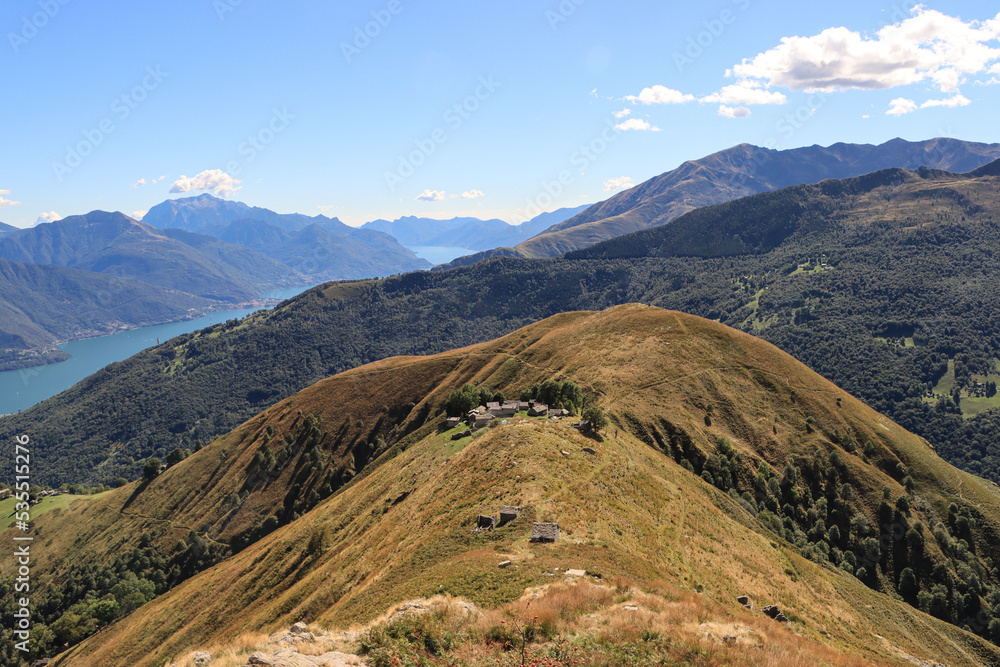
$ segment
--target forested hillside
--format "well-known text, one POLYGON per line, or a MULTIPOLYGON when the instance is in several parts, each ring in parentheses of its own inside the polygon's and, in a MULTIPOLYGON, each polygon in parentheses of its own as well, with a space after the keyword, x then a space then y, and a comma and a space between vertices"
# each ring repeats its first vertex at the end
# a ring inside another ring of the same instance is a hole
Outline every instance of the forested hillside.
POLYGON ((892 170, 861 178, 795 187, 693 212, 668 226, 627 236, 557 260, 496 259, 449 271, 413 273, 383 280, 335 284, 311 290, 276 309, 175 339, 108 368, 24 414, 0 421, 0 437, 23 432, 36 433, 41 472, 51 481, 102 481, 137 476, 142 458, 207 441, 279 399, 323 377, 377 359, 400 354, 426 354, 491 338, 555 313, 640 302, 704 316, 756 334, 778 345, 860 398, 929 440, 948 461, 992 479, 1000 479, 999 415, 990 409, 997 396, 987 396, 1000 354, 1000 311, 994 277, 1000 272, 1000 184, 993 167, 966 175, 892 170), (707 237, 726 241, 706 247, 707 237))

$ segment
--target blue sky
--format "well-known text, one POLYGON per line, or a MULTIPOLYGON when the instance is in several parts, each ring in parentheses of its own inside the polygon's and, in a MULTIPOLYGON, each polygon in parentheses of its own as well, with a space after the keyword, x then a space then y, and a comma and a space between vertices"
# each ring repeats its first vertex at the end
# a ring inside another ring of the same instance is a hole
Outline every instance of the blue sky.
POLYGON ((97 209, 141 212, 167 198, 212 193, 283 212, 324 213, 354 224, 381 217, 474 215, 518 222, 542 210, 595 202, 689 160, 744 142, 778 148, 839 142, 879 143, 898 136, 915 141, 941 135, 986 142, 1000 142, 996 113, 1000 96, 1000 16, 995 2, 865 2, 809 3, 720 0, 698 2, 555 0, 537 2, 380 0, 367 2, 266 3, 261 0, 179 0, 130 4, 79 0, 8 0, 0 10, 0 65, 4 82, 0 176, 0 221, 20 226, 97 209))

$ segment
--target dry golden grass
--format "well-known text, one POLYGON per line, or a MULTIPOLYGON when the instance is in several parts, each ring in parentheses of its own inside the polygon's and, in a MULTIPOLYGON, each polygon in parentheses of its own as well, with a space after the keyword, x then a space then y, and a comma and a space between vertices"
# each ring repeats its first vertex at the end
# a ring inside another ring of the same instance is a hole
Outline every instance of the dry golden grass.
MULTIPOLYGON (((439 594, 469 599, 489 614, 502 614, 528 591, 552 582, 555 568, 583 568, 613 582, 617 576, 652 595, 641 608, 686 637, 685 623, 738 624, 769 640, 756 650, 763 665, 792 631, 808 646, 827 645, 831 658, 902 664, 897 651, 954 665, 981 665, 1000 660, 994 646, 868 588, 842 571, 826 569, 799 556, 730 499, 659 451, 666 421, 687 433, 698 450, 710 453, 718 436, 727 437, 751 467, 763 458, 778 469, 792 456, 834 449, 825 433, 850 432, 883 448, 886 459, 915 467, 919 494, 940 509, 958 495, 977 507, 989 532, 1000 533, 1000 498, 972 478, 943 463, 926 444, 765 342, 699 318, 632 304, 599 313, 562 314, 494 341, 431 357, 389 359, 330 378, 277 405, 168 471, 131 503, 159 521, 205 525, 219 538, 232 528, 217 510, 226 494, 246 483, 247 467, 266 425, 274 426, 275 440, 288 433, 298 411, 322 415, 324 431, 344 432, 347 444, 384 416, 383 408, 414 403, 399 431, 409 433, 395 449, 309 513, 139 609, 66 655, 69 666, 153 665, 247 631, 275 631, 305 617, 328 628, 367 624, 400 601, 439 594), (530 421, 489 429, 457 445, 436 429, 446 393, 470 380, 513 394, 537 381, 569 377, 593 394, 613 421, 599 443, 555 422, 530 421), (759 605, 777 603, 792 613, 792 629, 775 629, 769 620, 747 620, 734 598, 749 593, 759 605), (523 506, 521 519, 486 535, 470 531, 476 513, 494 514, 503 503, 523 506), (563 537, 554 545, 528 543, 531 520, 557 520, 563 537), (318 530, 330 536, 326 550, 309 556, 305 547, 318 530), (710 425, 705 419, 708 404, 715 405, 710 425), (497 569, 500 560, 513 560, 511 568, 497 569), (808 417, 818 426, 811 434, 805 427, 808 417)), ((40 531, 67 553, 88 560, 131 547, 143 524, 118 513, 131 489, 39 521, 40 531)), ((561 604, 535 602, 551 626, 605 620, 590 636, 628 643, 634 633, 602 598, 574 606, 578 594, 551 591, 568 597, 561 604)), ((857 457, 844 455, 868 512, 873 516, 883 485, 900 494, 899 482, 857 457)), ((233 523, 244 525, 283 500, 292 471, 285 470, 258 489, 233 523)), ((702 638, 690 645, 715 660, 729 660, 733 649, 702 638)), ((58 570, 41 555, 39 577, 58 570)), ((983 554, 997 547, 977 543, 983 554)), ((332 463, 345 452, 330 452, 332 463)))
POLYGON ((411 617, 407 622, 414 626, 414 636, 457 636, 457 645, 438 654, 428 654, 417 644, 395 641, 400 633, 385 632, 386 618, 369 626, 368 641, 377 646, 368 650, 379 661, 382 647, 401 660, 400 664, 437 657, 446 664, 478 666, 501 664, 520 664, 520 634, 509 631, 516 624, 546 629, 546 636, 526 643, 527 659, 553 665, 606 665, 627 664, 628 656, 645 664, 685 664, 759 667, 764 665, 854 667, 886 663, 849 656, 809 640, 768 618, 746 612, 733 613, 694 594, 676 590, 672 599, 631 588, 625 593, 610 587, 589 582, 560 583, 533 590, 520 600, 473 617, 452 601, 426 601, 431 610, 424 617, 411 617), (508 632, 514 643, 503 646, 496 641, 497 632, 508 632), (572 661, 555 659, 560 652, 572 655, 572 661), (736 638, 734 644, 725 643, 727 635, 736 638), (623 609, 627 605, 640 607, 635 611, 623 609), (617 601, 627 596, 627 603, 617 601))
POLYGON ((247 632, 239 635, 230 641, 223 643, 214 643, 206 648, 193 651, 175 663, 176 667, 195 667, 194 654, 199 651, 209 651, 212 655, 212 667, 241 667, 247 663, 247 658, 266 644, 268 637, 265 633, 247 632))

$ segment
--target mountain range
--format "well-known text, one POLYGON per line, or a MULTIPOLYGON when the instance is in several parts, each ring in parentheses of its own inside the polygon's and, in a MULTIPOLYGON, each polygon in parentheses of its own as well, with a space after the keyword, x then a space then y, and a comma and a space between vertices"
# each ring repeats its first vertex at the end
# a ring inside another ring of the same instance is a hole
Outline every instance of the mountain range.
POLYGON ((634 231, 665 224, 692 210, 749 195, 802 183, 816 183, 828 178, 843 179, 894 167, 915 169, 921 166, 961 173, 968 171, 1000 158, 1000 144, 986 144, 945 138, 916 142, 895 139, 879 145, 837 143, 827 147, 817 145, 780 151, 746 144, 741 144, 697 160, 687 161, 677 168, 615 195, 517 245, 515 250, 527 257, 552 257, 634 231))
POLYGON ((203 194, 199 196, 168 200, 151 208, 143 217, 143 222, 164 229, 175 228, 195 233, 210 235, 235 244, 254 249, 290 267, 301 283, 318 282, 329 280, 387 275, 431 267, 429 263, 419 258, 391 236, 376 230, 353 228, 334 218, 319 215, 310 217, 302 214, 280 214, 270 210, 203 194))
POLYGON ((242 202, 222 199, 206 193, 197 196, 169 199, 149 209, 143 216, 143 222, 158 228, 175 228, 197 233, 216 236, 231 223, 242 220, 257 220, 286 231, 297 231, 312 225, 320 225, 345 234, 352 229, 336 218, 331 218, 323 215, 311 216, 296 213, 281 214, 265 208, 250 206, 242 202))
MULTIPOLYGON (((195 665, 195 651, 210 651, 219 664, 268 664, 292 641, 320 665, 336 646, 348 664, 505 664, 522 648, 538 662, 614 664, 715 661, 726 664, 909 664, 990 665, 1000 663, 1000 555, 994 535, 1000 530, 1000 395, 1000 303, 994 284, 1000 265, 1000 159, 961 173, 920 165, 769 190, 686 212, 675 219, 547 259, 497 256, 464 266, 320 285, 268 311, 174 338, 108 368, 22 414, 0 418, 0 439, 30 432, 35 483, 115 483, 120 489, 33 517, 32 579, 35 629, 32 659, 60 654, 55 665, 195 665), (470 434, 444 418, 500 397, 539 397, 578 413, 570 420, 506 417, 470 434), (492 530, 476 529, 502 506, 520 508, 513 521, 492 530), (533 539, 538 522, 559 524, 554 544, 533 539), (313 636, 286 629, 304 619, 313 636)), ((62 266, 0 260, 0 289, 69 284, 171 261, 205 262, 248 277, 261 259, 288 267, 238 243, 188 230, 155 228, 119 215, 96 212, 59 226, 0 234, 0 251, 43 257, 62 266)), ((240 217, 215 232, 271 250, 338 235, 316 220, 297 229, 240 217)), ((0 628, 0 662, 14 662, 12 630, 0 628)), ((9 577, 0 579, 0 607, 17 606, 9 577)), ((0 533, 0 548, 15 549, 12 529, 0 533)), ((983 157, 954 150, 955 165, 983 157)))
POLYGON ((541 214, 518 225, 513 225, 498 219, 483 220, 469 217, 460 217, 444 220, 407 216, 390 221, 380 219, 366 223, 361 228, 381 231, 392 235, 403 245, 410 248, 422 246, 448 246, 480 251, 516 245, 549 228, 570 218, 586 209, 588 205, 561 209, 541 214))
MULTIPOLYGON (((267 409, 203 448, 110 493, 40 515, 33 522, 32 568, 37 657, 65 649, 55 665, 192 665, 202 650, 226 664, 278 664, 289 641, 305 656, 325 656, 334 645, 351 651, 340 663, 401 664, 525 664, 518 653, 552 663, 623 664, 720 663, 738 665, 991 665, 1000 660, 992 603, 999 595, 1000 496, 995 486, 945 464, 925 442, 762 340, 695 316, 633 304, 596 312, 562 313, 488 342, 431 356, 390 358, 325 379, 267 409), (514 417, 469 434, 444 423, 454 393, 458 392, 581 394, 590 414, 605 414, 607 425, 595 432, 571 428, 572 421, 514 417), (532 539, 537 523, 559 525, 554 543, 532 539), (485 531, 475 527, 507 506, 508 523, 485 531), (301 620, 316 635, 296 637, 287 630, 301 620)), ((3 658, 13 659, 12 629, 1 629, 3 658)), ((0 548, 15 550, 10 529, 0 536, 0 548)), ((15 605, 10 587, 2 604, 15 605)))
MULTIPOLYGON (((26 232, 5 225, 0 231, 0 257, 35 264, 54 264, 122 276, 199 298, 231 303, 260 295, 261 287, 396 274, 431 267, 408 248, 423 245, 463 247, 479 251, 435 268, 441 270, 468 265, 489 258, 557 255, 635 230, 662 225, 693 209, 790 184, 856 175, 885 167, 921 166, 960 171, 975 168, 1000 154, 1000 146, 941 138, 917 143, 896 139, 881 145, 838 144, 777 151, 744 144, 683 165, 593 206, 556 210, 514 227, 501 221, 460 218, 443 221, 408 216, 392 222, 376 219, 358 230, 324 215, 283 214, 207 195, 169 200, 151 208, 137 228, 126 225, 122 214, 93 213, 43 225, 26 232)), ((2 329, 12 343, 4 354, 7 367, 48 362, 62 355, 44 344, 62 336, 40 324, 43 318, 23 309, 17 323, 2 329)), ((166 313, 153 310, 124 321, 105 313, 106 326, 93 331, 108 331, 120 325, 157 321, 166 313)), ((184 311, 197 307, 197 301, 189 301, 184 311)), ((49 302, 41 308, 51 312, 55 306, 49 302)))
POLYGON ((0 257, 14 261, 38 264, 49 264, 124 277, 218 301, 239 302, 257 297, 263 290, 282 283, 288 272, 286 267, 255 252, 201 235, 189 235, 184 240, 118 213, 95 211, 86 215, 70 217, 0 236, 0 257))
POLYGON ((997 396, 979 396, 977 386, 993 380, 1000 348, 997 295, 991 280, 1000 252, 997 164, 964 175, 938 171, 887 170, 863 177, 786 188, 691 212, 669 225, 642 231, 552 260, 499 258, 452 270, 414 273, 382 280, 336 283, 314 288, 275 309, 168 341, 120 363, 113 374, 99 373, 61 395, 0 423, 0 438, 32 431, 47 444, 36 451, 47 482, 104 481, 137 475, 140 459, 212 439, 275 402, 326 376, 392 355, 433 353, 495 337, 559 312, 603 308, 625 302, 642 302, 709 317, 767 339, 933 443, 948 461, 985 477, 1000 481, 1000 446, 991 435, 999 425, 997 396))

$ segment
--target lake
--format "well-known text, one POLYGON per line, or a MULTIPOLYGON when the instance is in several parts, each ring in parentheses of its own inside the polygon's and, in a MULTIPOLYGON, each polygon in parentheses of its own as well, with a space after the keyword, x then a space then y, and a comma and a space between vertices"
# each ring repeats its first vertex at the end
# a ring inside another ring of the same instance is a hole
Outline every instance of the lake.
MULTIPOLYGON (((74 384, 111 363, 125 359, 147 348, 174 337, 231 319, 244 317, 258 309, 239 309, 217 312, 190 320, 134 329, 107 336, 71 341, 57 346, 73 357, 62 362, 20 370, 0 372, 0 414, 12 414, 30 407, 69 388, 74 384)), ((275 290, 261 296, 268 298, 288 299, 308 289, 312 285, 275 290)))
POLYGON ((467 255, 473 254, 477 251, 459 247, 437 246, 415 246, 408 248, 419 257, 428 261, 435 265, 447 263, 459 257, 467 255))

